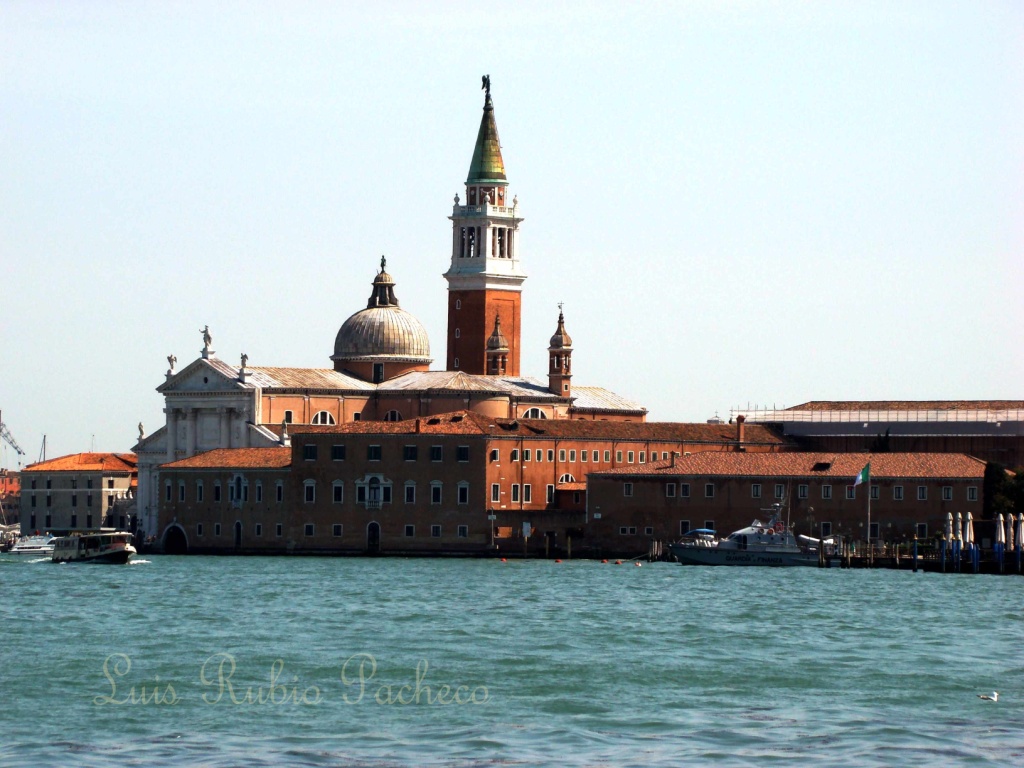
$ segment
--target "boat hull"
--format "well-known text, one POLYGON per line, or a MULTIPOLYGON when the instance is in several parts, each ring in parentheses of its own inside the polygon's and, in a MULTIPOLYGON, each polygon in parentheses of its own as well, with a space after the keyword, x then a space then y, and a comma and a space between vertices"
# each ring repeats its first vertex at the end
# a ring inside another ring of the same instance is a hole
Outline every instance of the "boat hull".
POLYGON ((670 545, 669 549, 682 565, 731 566, 792 567, 818 567, 819 561, 817 553, 756 551, 729 549, 722 549, 714 547, 699 547, 670 545))

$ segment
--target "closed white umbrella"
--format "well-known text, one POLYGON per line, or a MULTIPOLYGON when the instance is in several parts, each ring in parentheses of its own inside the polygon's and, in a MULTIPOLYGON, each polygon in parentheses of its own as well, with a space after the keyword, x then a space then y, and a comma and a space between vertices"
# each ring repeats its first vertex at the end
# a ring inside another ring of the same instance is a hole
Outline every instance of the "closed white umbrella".
POLYGON ((1017 518, 1015 534, 1015 548, 1019 551, 1024 545, 1024 511, 1018 515, 1017 518))
POLYGON ((956 518, 954 530, 954 539, 958 542, 963 543, 965 538, 963 534, 964 531, 962 513, 956 513, 956 518))
POLYGON ((997 519, 998 520, 996 528, 996 543, 1001 544, 1005 544, 1004 514, 1000 513, 997 519))
POLYGON ((944 531, 944 541, 952 541, 953 537, 953 518, 952 513, 947 513, 947 516, 944 531))
POLYGON ((974 541, 973 516, 971 512, 967 512, 964 527, 964 542, 973 545, 974 541))
POLYGON ((1005 523, 1005 544, 1007 550, 1012 550, 1014 546, 1014 528, 1015 522, 1014 515, 1011 513, 1006 516, 1005 523))

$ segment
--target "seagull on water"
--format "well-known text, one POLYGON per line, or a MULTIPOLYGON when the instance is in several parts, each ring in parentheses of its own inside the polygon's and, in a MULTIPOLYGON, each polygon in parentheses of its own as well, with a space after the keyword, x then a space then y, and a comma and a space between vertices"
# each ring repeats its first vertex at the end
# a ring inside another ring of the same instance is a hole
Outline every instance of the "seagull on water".
POLYGON ((979 698, 983 700, 997 702, 998 700, 999 694, 996 690, 990 695, 984 694, 980 694, 979 698))

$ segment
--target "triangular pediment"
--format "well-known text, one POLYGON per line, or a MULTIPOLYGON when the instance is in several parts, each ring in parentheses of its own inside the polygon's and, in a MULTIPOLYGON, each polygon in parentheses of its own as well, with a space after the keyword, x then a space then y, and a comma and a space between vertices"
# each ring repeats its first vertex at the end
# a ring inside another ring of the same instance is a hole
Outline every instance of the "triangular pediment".
POLYGON ((157 391, 164 394, 191 392, 215 392, 232 391, 249 388, 238 380, 238 369, 216 358, 198 358, 158 387, 157 391))

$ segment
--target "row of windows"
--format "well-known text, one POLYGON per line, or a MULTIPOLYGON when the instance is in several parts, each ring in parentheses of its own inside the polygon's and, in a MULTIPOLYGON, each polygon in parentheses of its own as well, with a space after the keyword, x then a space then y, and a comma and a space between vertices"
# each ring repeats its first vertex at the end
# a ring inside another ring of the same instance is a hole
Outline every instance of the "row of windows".
MULTIPOLYGON (((70 478, 70 489, 77 489, 78 485, 78 481, 77 478, 70 478)), ((52 489, 52 478, 45 478, 45 489, 50 490, 52 489)), ((93 489, 93 478, 86 478, 86 489, 93 489)), ((107 478, 107 488, 112 489, 115 487, 113 478, 107 478)), ((37 479, 30 479, 30 489, 35 490, 37 489, 37 479)))
MULTIPOLYGON (((69 528, 78 528, 78 514, 70 514, 70 519, 69 528)), ((44 526, 46 529, 53 528, 52 517, 49 513, 44 516, 44 526)), ((93 515, 89 514, 85 516, 85 528, 89 529, 93 528, 93 515)), ((30 516, 29 528, 34 530, 37 526, 37 519, 35 513, 30 516)), ((121 515, 118 520, 118 526, 123 530, 126 526, 127 520, 125 516, 121 515)), ((108 516, 105 520, 105 524, 109 525, 113 525, 113 516, 108 516)))
MULTIPOLYGON (((383 450, 381 445, 367 445, 366 461, 380 462, 383 458, 383 450)), ((332 461, 345 461, 347 457, 346 445, 342 444, 330 446, 330 457, 332 461)), ((419 457, 419 446, 413 445, 405 445, 402 450, 403 461, 417 461, 419 457)), ((316 461, 318 457, 318 444, 304 444, 303 449, 303 459, 307 461, 316 461)), ((429 447, 429 460, 433 462, 444 462, 444 446, 435 445, 429 447)), ((471 459, 469 446, 456 446, 456 461, 461 462, 467 462, 471 459)))
MULTIPOLYGON (((233 502, 247 502, 249 498, 249 483, 240 477, 236 477, 233 481, 227 483, 228 491, 228 501, 233 502)), ((205 489, 203 480, 197 480, 195 484, 195 500, 198 504, 205 500, 205 489)), ((213 502, 218 503, 223 500, 222 484, 219 480, 213 482, 213 502)), ((262 503, 264 498, 262 481, 256 481, 255 486, 255 503, 262 503)), ((186 481, 178 481, 178 502, 186 502, 186 481)), ((283 481, 277 481, 275 489, 276 501, 279 503, 283 501, 284 495, 283 481)), ((170 502, 172 498, 172 483, 168 480, 165 485, 165 501, 170 502)))
MULTIPOLYGON (((374 503, 391 504, 393 499, 391 483, 382 483, 376 478, 371 478, 369 483, 356 482, 356 504, 374 503)), ((443 504, 443 483, 439 481, 430 481, 430 504, 435 505, 443 504)), ((415 504, 417 496, 417 484, 413 481, 408 481, 403 485, 405 504, 415 504)), ((469 483, 461 480, 456 487, 457 504, 464 505, 469 503, 469 483)), ((312 503, 316 502, 316 481, 306 480, 303 487, 305 503, 312 503)), ((344 481, 334 481, 331 486, 333 503, 344 503, 344 481)))
MULTIPOLYGON (((70 497, 70 506, 74 508, 78 507, 78 493, 72 493, 70 497)), ((93 507, 93 497, 92 493, 87 493, 85 497, 85 507, 93 507)), ((32 509, 37 507, 37 498, 33 493, 29 498, 29 505, 32 509)), ((48 493, 45 498, 45 507, 53 507, 53 497, 48 493)), ((108 494, 108 505, 112 506, 116 497, 112 494, 108 494)))
MULTIPOLYGON (((458 525, 456 531, 458 538, 469 538, 468 525, 458 525)), ((436 538, 442 537, 442 526, 434 523, 430 528, 430 536, 436 538)), ((343 537, 343 524, 333 524, 331 528, 333 537, 343 537)), ((304 527, 304 536, 311 537, 315 535, 315 524, 307 523, 304 527)), ((404 526, 404 536, 409 537, 415 537, 415 526, 410 524, 404 526)), ((222 536, 222 523, 214 523, 213 528, 213 536, 222 536)), ((254 536, 263 537, 263 525, 258 523, 254 525, 254 536)), ((280 522, 275 525, 275 534, 278 538, 283 536, 283 526, 280 522)), ((204 524, 199 522, 196 526, 196 536, 204 536, 204 524)), ((72 528, 76 524, 72 521, 72 528)), ((47 528, 50 524, 47 519, 47 528)), ((90 520, 88 526, 92 525, 90 520)))
MULTIPOLYGON (((558 449, 558 460, 562 463, 575 463, 579 459, 580 463, 610 463, 612 451, 608 450, 595 450, 558 449)), ((550 463, 554 461, 555 449, 512 449, 510 453, 510 461, 514 463, 519 461, 528 462, 534 461, 541 462, 545 460, 550 463)), ((615 454, 617 463, 621 464, 625 455, 626 463, 633 464, 639 458, 638 463, 642 464, 647 463, 648 451, 627 451, 617 450, 615 454)), ((492 449, 489 456, 490 462, 500 461, 500 454, 499 449, 492 449)), ((650 461, 658 461, 658 451, 650 451, 650 461)), ((663 451, 660 456, 664 460, 669 459, 669 452, 663 451)))
MULTIPOLYGON (((665 488, 665 495, 670 498, 677 497, 688 498, 690 494, 690 483, 666 483, 665 488)), ((833 499, 833 486, 827 484, 820 487, 821 497, 824 501, 833 499)), ((895 484, 892 489, 892 499, 898 501, 904 500, 904 486, 895 484)), ((953 486, 941 486, 941 497, 943 501, 953 501, 953 486)), ((800 483, 797 487, 797 497, 801 499, 809 498, 809 485, 800 483)), ((928 501, 928 486, 918 485, 916 498, 920 501, 928 501)), ((762 498, 762 483, 751 483, 751 497, 757 499, 762 498)), ((785 494, 785 484, 774 484, 774 499, 783 499, 785 494)), ((977 486, 969 486, 967 490, 966 497, 967 501, 978 501, 977 486)), ((633 483, 626 481, 623 485, 623 495, 630 498, 633 494, 633 483)), ((715 485, 707 482, 704 493, 706 498, 713 498, 715 494, 715 485)), ((872 485, 870 489, 870 498, 877 501, 880 497, 880 486, 872 485)), ((856 499, 856 487, 849 484, 846 488, 846 499, 856 499)))

